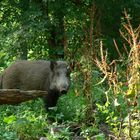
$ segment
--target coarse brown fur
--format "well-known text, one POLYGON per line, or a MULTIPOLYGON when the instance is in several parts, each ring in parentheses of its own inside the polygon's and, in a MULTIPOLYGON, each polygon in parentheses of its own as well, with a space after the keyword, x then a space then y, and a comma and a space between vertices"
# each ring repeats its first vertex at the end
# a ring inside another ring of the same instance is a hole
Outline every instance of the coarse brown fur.
MULTIPOLYGON (((60 88, 52 82, 54 81, 55 82, 58 78, 55 73, 55 69, 61 69, 62 66, 62 73, 67 70, 64 69, 67 69, 67 63, 64 61, 58 61, 54 62, 42 60, 34 61, 30 61, 22 60, 16 62, 10 66, 2 73, 1 84, 2 88, 7 89, 12 89, 31 90, 44 90, 48 92, 48 94, 44 100, 45 100, 46 108, 50 107, 55 106, 60 95, 60 91, 61 87, 60 88), (55 86, 51 88, 51 85, 55 85, 55 86)), ((65 80, 62 84, 62 86, 66 84, 64 82, 68 83, 65 90, 67 91, 69 88, 70 82, 70 78, 66 76, 66 79, 64 76, 64 80, 65 80)), ((66 73, 62 74, 63 76, 66 73)))

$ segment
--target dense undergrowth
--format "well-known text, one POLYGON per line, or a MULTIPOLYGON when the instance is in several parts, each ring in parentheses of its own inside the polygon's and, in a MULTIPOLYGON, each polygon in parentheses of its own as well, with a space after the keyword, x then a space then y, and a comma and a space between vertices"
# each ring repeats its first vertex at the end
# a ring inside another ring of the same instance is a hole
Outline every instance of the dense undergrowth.
POLYGON ((45 137, 50 140, 71 140, 76 139, 95 140, 116 140, 120 139, 129 140, 136 140, 140 139, 140 69, 140 47, 139 34, 140 30, 139 26, 136 30, 133 30, 128 20, 128 25, 124 24, 124 30, 126 31, 121 32, 123 38, 127 41, 127 45, 130 46, 130 52, 124 57, 119 51, 116 42, 114 41, 115 46, 120 56, 117 60, 109 61, 107 53, 103 48, 102 41, 99 45, 100 49, 99 57, 95 57, 91 45, 84 47, 84 54, 80 49, 81 57, 76 60, 75 69, 71 75, 72 79, 71 88, 69 92, 66 96, 62 96, 58 102, 57 107, 52 109, 48 112, 45 111, 43 103, 41 99, 39 99, 32 101, 26 102, 16 106, 12 106, 4 105, 0 106, 0 140, 37 140, 41 138, 41 137, 45 137))

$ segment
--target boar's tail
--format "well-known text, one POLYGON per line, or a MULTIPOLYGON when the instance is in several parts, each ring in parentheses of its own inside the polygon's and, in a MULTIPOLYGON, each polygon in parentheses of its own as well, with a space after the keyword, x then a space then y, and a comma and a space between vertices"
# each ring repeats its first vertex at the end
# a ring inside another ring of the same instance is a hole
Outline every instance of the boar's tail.
POLYGON ((2 89, 2 87, 3 75, 0 75, 0 89, 2 89))

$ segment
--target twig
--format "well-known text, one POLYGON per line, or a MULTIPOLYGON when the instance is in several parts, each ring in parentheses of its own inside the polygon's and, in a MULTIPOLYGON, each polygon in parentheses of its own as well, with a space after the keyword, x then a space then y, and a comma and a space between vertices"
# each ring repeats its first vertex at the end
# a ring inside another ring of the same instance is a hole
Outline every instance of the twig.
MULTIPOLYGON (((110 137, 113 138, 113 140, 118 140, 118 138, 117 137, 111 134, 109 134, 109 139, 110 137)), ((111 139, 112 140, 112 139, 111 139)))
POLYGON ((118 48, 118 46, 115 40, 116 39, 113 39, 114 45, 120 57, 123 58, 121 53, 120 52, 118 48))
POLYGON ((128 56, 129 53, 124 43, 123 45, 124 49, 128 56))
POLYGON ((128 118, 129 116, 129 135, 132 140, 134 140, 134 138, 132 136, 132 131, 131 118, 131 114, 130 112, 128 118))

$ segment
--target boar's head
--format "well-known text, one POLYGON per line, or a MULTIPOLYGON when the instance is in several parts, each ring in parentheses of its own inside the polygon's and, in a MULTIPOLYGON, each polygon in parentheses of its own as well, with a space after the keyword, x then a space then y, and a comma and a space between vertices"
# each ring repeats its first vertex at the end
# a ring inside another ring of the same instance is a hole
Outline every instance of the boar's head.
POLYGON ((70 68, 67 62, 63 61, 51 61, 50 64, 50 66, 52 73, 50 85, 50 90, 53 90, 58 92, 60 94, 58 95, 66 94, 70 86, 70 68))

